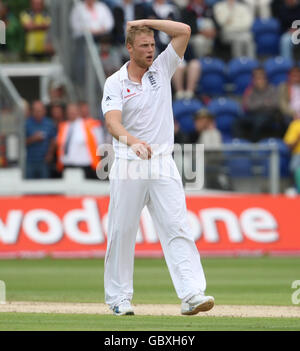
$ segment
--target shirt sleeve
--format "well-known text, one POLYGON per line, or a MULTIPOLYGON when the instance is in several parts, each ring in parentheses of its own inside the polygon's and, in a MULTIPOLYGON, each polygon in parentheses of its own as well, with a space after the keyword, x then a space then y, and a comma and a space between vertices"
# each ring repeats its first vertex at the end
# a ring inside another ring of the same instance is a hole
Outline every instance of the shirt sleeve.
POLYGON ((111 75, 106 81, 105 86, 104 84, 104 89, 102 101, 102 109, 103 115, 112 110, 118 110, 122 111, 123 104, 122 99, 122 94, 120 84, 120 82, 112 77, 111 75))
POLYGON ((284 142, 289 145, 294 144, 296 141, 298 137, 300 132, 300 128, 297 128, 296 124, 292 122, 289 126, 287 131, 285 135, 284 136, 284 142))
POLYGON ((183 58, 180 58, 173 47, 171 43, 169 43, 166 49, 158 56, 154 62, 154 67, 157 68, 165 73, 169 79, 171 79, 176 70, 179 65, 179 64, 183 62, 183 58))

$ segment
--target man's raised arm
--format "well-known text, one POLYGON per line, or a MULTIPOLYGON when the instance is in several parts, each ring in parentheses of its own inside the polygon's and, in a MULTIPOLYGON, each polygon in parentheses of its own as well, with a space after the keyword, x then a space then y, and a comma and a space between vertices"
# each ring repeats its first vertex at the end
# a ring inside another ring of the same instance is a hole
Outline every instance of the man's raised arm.
POLYGON ((191 32, 191 27, 183 23, 169 20, 156 20, 147 19, 141 20, 131 21, 127 22, 127 32, 131 26, 147 26, 155 30, 164 32, 172 38, 171 42, 174 49, 180 58, 183 57, 190 38, 191 32))

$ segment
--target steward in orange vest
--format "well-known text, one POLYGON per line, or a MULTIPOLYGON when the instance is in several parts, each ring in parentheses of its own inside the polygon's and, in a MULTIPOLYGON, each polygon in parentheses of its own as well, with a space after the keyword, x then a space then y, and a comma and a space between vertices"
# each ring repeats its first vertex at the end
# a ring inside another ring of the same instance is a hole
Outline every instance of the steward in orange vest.
POLYGON ((101 122, 96 120, 88 119, 77 118, 76 115, 77 110, 77 106, 71 103, 68 107, 68 112, 71 117, 68 116, 69 121, 61 122, 58 127, 57 144, 57 170, 62 171, 65 166, 63 162, 63 158, 66 153, 66 147, 69 130, 72 124, 75 120, 81 123, 87 149, 90 156, 91 162, 90 166, 94 170, 96 170, 101 158, 96 155, 98 144, 95 136, 93 132, 93 128, 101 128, 101 122))

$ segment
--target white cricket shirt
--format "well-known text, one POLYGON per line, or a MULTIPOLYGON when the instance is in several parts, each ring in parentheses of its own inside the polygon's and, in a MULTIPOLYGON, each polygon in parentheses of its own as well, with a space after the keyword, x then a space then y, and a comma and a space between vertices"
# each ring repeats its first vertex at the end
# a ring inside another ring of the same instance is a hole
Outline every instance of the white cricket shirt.
MULTIPOLYGON (((174 140, 174 124, 172 106, 171 79, 176 69, 182 60, 177 54, 171 44, 157 57, 142 78, 142 84, 129 80, 127 68, 129 62, 122 66, 120 70, 115 73, 107 79, 104 88, 102 103, 102 108, 103 114, 112 110, 118 110, 122 111, 122 124, 129 133, 152 146, 153 156, 160 154, 171 154, 173 150, 174 140)), ((113 138, 113 145, 116 158, 135 159, 139 159, 130 147, 113 138)))

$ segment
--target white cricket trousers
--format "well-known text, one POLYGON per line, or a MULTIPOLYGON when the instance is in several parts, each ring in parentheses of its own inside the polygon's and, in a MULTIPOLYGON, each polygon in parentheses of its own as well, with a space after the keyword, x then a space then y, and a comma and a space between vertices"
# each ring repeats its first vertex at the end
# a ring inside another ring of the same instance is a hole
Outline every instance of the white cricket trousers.
POLYGON ((106 250, 104 281, 106 303, 112 308, 117 305, 124 299, 132 300, 133 292, 133 279, 135 243, 142 209, 147 206, 150 213, 161 244, 167 265, 178 297, 184 301, 199 293, 204 294, 206 287, 206 280, 200 260, 200 256, 194 241, 191 235, 191 231, 187 221, 187 214, 184 190, 180 176, 175 163, 171 155, 166 155, 162 159, 140 160, 133 160, 115 159, 110 174, 110 200, 108 216, 107 251, 106 250), (128 164, 131 170, 137 168, 132 166, 136 166, 149 174, 141 179, 132 179, 132 175, 128 175, 128 164))

